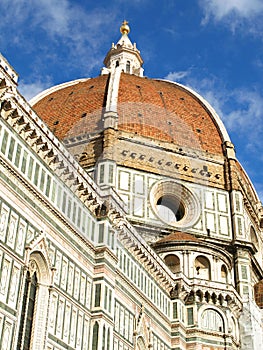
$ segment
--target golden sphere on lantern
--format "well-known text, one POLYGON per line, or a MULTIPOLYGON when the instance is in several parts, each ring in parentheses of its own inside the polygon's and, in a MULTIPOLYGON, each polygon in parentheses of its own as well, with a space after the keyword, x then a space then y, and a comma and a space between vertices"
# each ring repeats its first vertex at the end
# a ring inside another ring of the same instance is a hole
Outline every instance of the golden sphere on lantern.
POLYGON ((130 27, 128 26, 128 22, 125 20, 124 20, 121 27, 120 26, 120 31, 122 35, 126 35, 125 34, 127 35, 130 31, 130 27))

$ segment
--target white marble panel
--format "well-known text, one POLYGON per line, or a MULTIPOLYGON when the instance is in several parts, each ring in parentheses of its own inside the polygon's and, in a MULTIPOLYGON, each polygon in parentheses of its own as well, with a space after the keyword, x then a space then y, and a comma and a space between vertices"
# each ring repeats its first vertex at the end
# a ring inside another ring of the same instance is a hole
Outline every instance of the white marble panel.
POLYGON ((218 193, 217 194, 218 209, 220 212, 224 212, 226 213, 228 209, 227 206, 227 198, 226 194, 222 194, 218 193))
POLYGON ((206 223, 206 227, 208 230, 209 228, 211 232, 216 232, 215 218, 215 214, 213 213, 207 212, 205 213, 206 223))
POLYGON ((229 235, 229 225, 228 218, 229 217, 220 215, 219 218, 219 224, 220 234, 225 235, 229 235))
POLYGON ((131 177, 129 172, 121 171, 119 173, 119 189, 122 190, 129 191, 130 189, 130 179, 131 177))
POLYGON ((205 208, 207 209, 214 210, 215 208, 215 204, 214 193, 210 191, 206 191, 205 194, 205 208))
POLYGON ((3 202, 2 205, 0 216, 0 239, 1 241, 5 241, 6 234, 7 230, 8 220, 10 210, 8 206, 6 206, 3 202))
POLYGON ((139 217, 143 217, 145 212, 144 203, 144 198, 140 197, 134 197, 133 200, 133 215, 139 217))

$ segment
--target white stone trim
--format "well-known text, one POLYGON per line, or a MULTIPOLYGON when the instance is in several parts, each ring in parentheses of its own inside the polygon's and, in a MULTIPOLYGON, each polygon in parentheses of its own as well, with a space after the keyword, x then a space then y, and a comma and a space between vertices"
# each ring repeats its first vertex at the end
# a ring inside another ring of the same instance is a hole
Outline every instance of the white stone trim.
POLYGON ((258 204, 259 202, 261 207, 261 205, 260 200, 255 188, 251 180, 250 179, 250 178, 246 171, 240 162, 239 163, 239 164, 249 184, 254 195, 255 195, 257 202, 258 204))
POLYGON ((117 114, 117 106, 119 90, 119 86, 121 73, 121 67, 116 67, 111 73, 110 77, 109 86, 107 94, 106 111, 107 112, 111 111, 112 112, 116 112, 117 114))
POLYGON ((82 78, 84 79, 79 79, 67 82, 57 85, 51 87, 41 92, 34 97, 29 101, 29 103, 32 107, 34 105, 42 99, 52 93, 61 89, 78 84, 79 83, 84 82, 90 79, 91 78, 82 78))

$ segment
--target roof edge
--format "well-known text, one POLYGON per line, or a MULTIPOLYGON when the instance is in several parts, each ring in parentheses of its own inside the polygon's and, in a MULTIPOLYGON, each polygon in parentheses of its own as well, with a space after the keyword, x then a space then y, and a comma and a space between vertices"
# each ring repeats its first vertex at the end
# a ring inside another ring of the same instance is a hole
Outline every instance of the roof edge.
POLYGON ((84 82, 90 79, 91 78, 80 78, 82 79, 78 79, 66 82, 56 85, 44 90, 31 99, 30 99, 29 103, 32 107, 33 106, 42 99, 52 93, 59 90, 76 84, 82 82, 84 82))
POLYGON ((262 207, 262 204, 261 199, 260 199, 256 189, 247 172, 244 168, 242 164, 238 161, 240 167, 243 172, 244 176, 245 174, 246 179, 248 182, 250 186, 251 191, 252 191, 254 196, 257 201, 257 203, 260 203, 262 207))

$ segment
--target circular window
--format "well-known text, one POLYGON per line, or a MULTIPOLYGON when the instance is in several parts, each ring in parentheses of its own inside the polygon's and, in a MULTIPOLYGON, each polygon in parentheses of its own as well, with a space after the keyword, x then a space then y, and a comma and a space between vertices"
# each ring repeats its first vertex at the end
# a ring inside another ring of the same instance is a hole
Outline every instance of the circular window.
POLYGON ((150 203, 153 210, 156 215, 160 220, 166 224, 180 228, 184 228, 192 226, 196 222, 199 217, 200 213, 200 208, 198 200, 190 190, 184 186, 172 180, 162 180, 154 185, 151 190, 150 195, 150 203))
POLYGON ((175 222, 179 221, 183 218, 185 214, 185 210, 183 205, 180 202, 176 196, 168 195, 164 195, 159 198, 156 204, 156 206, 158 214, 164 221, 169 222, 175 222))

